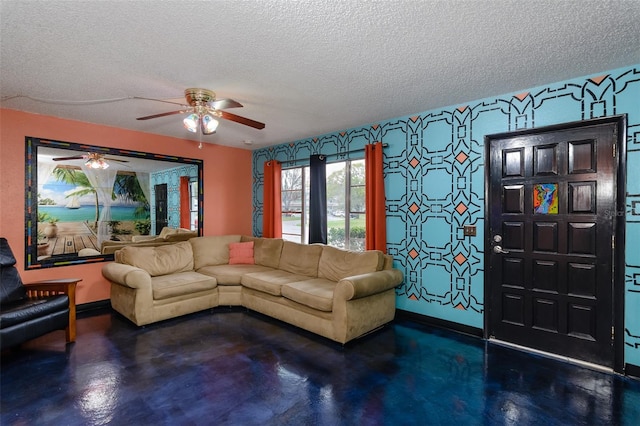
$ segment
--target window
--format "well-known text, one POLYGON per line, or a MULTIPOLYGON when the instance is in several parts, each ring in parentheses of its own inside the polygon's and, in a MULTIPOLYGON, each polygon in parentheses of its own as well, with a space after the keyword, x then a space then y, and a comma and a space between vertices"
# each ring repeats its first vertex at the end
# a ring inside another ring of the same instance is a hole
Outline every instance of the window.
POLYGON ((306 243, 308 240, 308 222, 309 180, 309 167, 301 167, 282 170, 281 194, 282 202, 282 229, 283 239, 300 243, 306 243))
POLYGON ((198 230, 199 199, 198 186, 198 180, 192 180, 189 182, 190 204, 190 230, 198 230))
MULTIPOLYGON (((331 163, 327 164, 327 228, 328 244, 337 247, 360 251, 365 250, 365 164, 363 159, 331 163)), ((300 167, 282 170, 282 221, 283 239, 303 243, 308 242, 309 194, 309 167, 300 167)))

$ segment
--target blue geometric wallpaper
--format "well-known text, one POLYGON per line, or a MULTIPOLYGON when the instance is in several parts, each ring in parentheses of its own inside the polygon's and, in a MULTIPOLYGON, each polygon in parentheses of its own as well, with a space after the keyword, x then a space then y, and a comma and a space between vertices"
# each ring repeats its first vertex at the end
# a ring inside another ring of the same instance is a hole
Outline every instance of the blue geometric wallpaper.
POLYGON ((478 328, 483 328, 484 303, 484 139, 485 135, 627 113, 628 124, 627 157, 625 322, 625 362, 640 366, 640 64, 591 76, 565 81, 512 94, 498 96, 382 122, 253 151, 253 235, 262 234, 263 162, 273 159, 281 161, 284 168, 303 165, 312 153, 331 156, 328 161, 350 158, 363 158, 363 152, 347 153, 361 149, 365 144, 381 141, 386 144, 384 162, 387 209, 387 247, 396 267, 404 273, 406 279, 397 290, 397 308, 404 310, 478 328), (464 237, 463 225, 476 225, 477 237, 464 237))
MULTIPOLYGON (((167 202, 168 226, 172 228, 176 228, 180 227, 180 176, 198 177, 198 167, 195 165, 188 165, 151 173, 150 176, 151 196, 150 211, 150 217, 152 225, 151 231, 155 230, 155 204, 153 200, 155 200, 155 185, 162 184, 167 184, 167 202)), ((158 229, 157 233, 161 232, 158 229)))

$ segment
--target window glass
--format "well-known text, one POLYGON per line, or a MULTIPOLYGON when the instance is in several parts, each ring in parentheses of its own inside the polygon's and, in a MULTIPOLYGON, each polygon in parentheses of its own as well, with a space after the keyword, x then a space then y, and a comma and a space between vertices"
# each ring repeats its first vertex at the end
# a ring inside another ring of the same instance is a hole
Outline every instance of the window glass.
POLYGON ((339 162, 335 163, 327 164, 327 239, 328 244, 335 247, 346 248, 347 244, 347 240, 345 235, 346 225, 346 217, 349 210, 346 202, 347 162, 339 162))
POLYGON ((350 162, 350 198, 349 231, 348 248, 352 250, 361 251, 365 251, 365 223, 366 219, 365 214, 365 170, 364 159, 350 162))
POLYGON ((308 213, 304 207, 308 204, 308 190, 309 186, 308 177, 308 167, 301 167, 282 170, 281 194, 282 202, 282 227, 283 239, 300 243, 306 242, 307 239, 306 224, 308 220, 308 213))
MULTIPOLYGON (((327 163, 327 227, 328 245, 341 248, 363 251, 365 246, 364 240, 365 234, 365 187, 364 160, 347 161, 327 163)), ((303 243, 308 242, 309 198, 309 167, 301 167, 282 170, 282 219, 283 239, 303 243)))
POLYGON ((198 207, 199 203, 198 182, 196 181, 191 181, 189 184, 190 198, 191 202, 190 209, 190 230, 198 230, 198 207))

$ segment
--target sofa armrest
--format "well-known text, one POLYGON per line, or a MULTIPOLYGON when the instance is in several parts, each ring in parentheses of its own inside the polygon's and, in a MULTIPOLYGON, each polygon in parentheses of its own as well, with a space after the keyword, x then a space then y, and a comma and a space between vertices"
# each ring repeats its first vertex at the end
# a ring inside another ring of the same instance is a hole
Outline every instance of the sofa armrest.
POLYGON ((130 265, 113 262, 115 263, 109 263, 103 266, 102 271, 103 276, 112 282, 134 289, 151 288, 151 277, 149 273, 142 269, 130 265))
POLYGON ((338 298, 342 300, 349 300, 356 299, 383 292, 399 285, 403 279, 403 273, 396 269, 390 269, 344 278, 338 282, 334 294, 334 299, 338 298))

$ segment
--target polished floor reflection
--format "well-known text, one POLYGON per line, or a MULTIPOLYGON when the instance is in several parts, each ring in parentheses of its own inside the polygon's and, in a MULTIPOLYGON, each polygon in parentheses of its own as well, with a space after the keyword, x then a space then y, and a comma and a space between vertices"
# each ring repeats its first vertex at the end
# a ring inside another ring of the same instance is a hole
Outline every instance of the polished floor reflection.
POLYGON ((640 425, 640 381, 536 356, 485 342, 479 339, 424 326, 402 320, 344 347, 282 323, 242 309, 219 308, 138 329, 117 314, 104 310, 78 320, 78 341, 65 349, 63 332, 54 332, 1 356, 1 425, 422 425, 606 425, 640 425))

